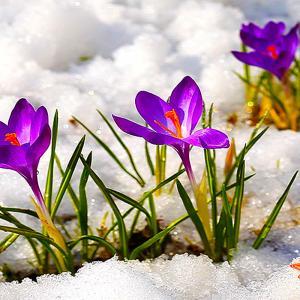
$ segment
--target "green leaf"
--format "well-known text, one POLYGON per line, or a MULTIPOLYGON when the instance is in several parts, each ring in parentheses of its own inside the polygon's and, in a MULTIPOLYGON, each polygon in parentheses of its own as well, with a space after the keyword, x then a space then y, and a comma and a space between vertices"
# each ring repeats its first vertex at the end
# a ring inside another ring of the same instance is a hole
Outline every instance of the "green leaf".
POLYGON ((225 221, 226 234, 227 246, 228 259, 230 262, 231 257, 230 255, 232 251, 231 251, 235 246, 235 239, 233 223, 231 211, 229 202, 226 193, 225 186, 223 183, 222 189, 223 209, 224 209, 225 221))
POLYGON ((54 167, 55 153, 57 140, 58 128, 58 112, 56 109, 55 113, 52 128, 52 136, 51 149, 51 153, 48 168, 46 183, 45 192, 44 194, 45 204, 49 211, 51 212, 52 201, 53 183, 53 173, 54 167))
POLYGON ((260 232, 255 241, 253 245, 253 248, 258 249, 267 237, 279 213, 288 195, 290 189, 298 173, 298 170, 293 176, 284 192, 277 202, 271 213, 260 232))
MULTIPOLYGON (((184 171, 185 173, 185 169, 182 170, 174 174, 159 184, 154 188, 149 191, 144 193, 142 197, 140 198, 138 202, 139 204, 143 204, 146 199, 156 191, 158 190, 181 175, 184 171)), ((109 229, 106 234, 105 237, 107 237, 113 230, 117 225, 117 223, 114 223, 109 229)), ((134 208, 135 207, 133 207, 129 209, 121 216, 124 218, 126 218, 131 212, 134 208)))
POLYGON ((104 197, 110 206, 113 212, 115 217, 116 217, 119 231, 119 238, 123 253, 123 257, 126 258, 128 257, 128 241, 126 229, 124 221, 122 216, 117 206, 111 196, 108 190, 101 179, 97 176, 97 175, 89 166, 85 160, 81 157, 81 161, 82 161, 85 167, 87 167, 91 177, 102 193, 104 197))
MULTIPOLYGON (((227 191, 232 189, 233 188, 237 186, 237 182, 234 183, 228 186, 225 186, 225 190, 227 191)), ((245 182, 250 179, 257 174, 254 174, 256 173, 252 174, 244 178, 244 180, 245 182)), ((220 191, 217 193, 216 192, 216 197, 221 196, 222 194, 222 190, 220 191)))
POLYGON ((38 217, 35 211, 28 209, 15 208, 7 207, 0 207, 0 211, 3 210, 1 211, 14 212, 19 213, 26 214, 33 217, 38 218, 38 217))
POLYGON ((188 214, 195 226, 200 236, 204 246, 206 252, 208 256, 212 258, 213 257, 211 248, 205 232, 205 230, 201 220, 200 219, 188 195, 179 180, 176 181, 178 191, 186 210, 188 214))
POLYGON ((215 170, 216 170, 215 160, 211 157, 211 153, 209 149, 204 149, 204 154, 206 167, 208 184, 211 198, 211 207, 212 205, 211 211, 212 219, 213 233, 216 237, 217 216, 218 213, 217 208, 217 201, 216 194, 217 186, 217 182, 215 170))
MULTIPOLYGON (((267 127, 254 137, 252 133, 250 140, 247 143, 245 147, 245 155, 250 151, 252 147, 256 144, 269 128, 270 127, 267 127)), ((226 186, 228 185, 231 178, 238 165, 240 162, 242 154, 241 154, 244 149, 237 155, 237 157, 231 169, 228 173, 226 177, 224 182, 226 186)))
MULTIPOLYGON (((74 190, 70 182, 67 188, 67 191, 71 201, 72 201, 73 206, 75 211, 78 212, 79 203, 79 199, 74 190)), ((55 159, 57 167, 60 173, 62 178, 64 178, 65 174, 65 172, 62 167, 61 162, 58 156, 56 155, 55 154, 55 159)))
POLYGON ((117 140, 122 147, 125 151, 129 159, 131 165, 136 174, 140 181, 143 187, 145 184, 145 182, 138 170, 135 163, 132 155, 129 149, 125 143, 123 141, 119 135, 109 121, 105 116, 100 110, 96 110, 105 122, 117 140))
POLYGON ((1 241, 0 242, 0 253, 5 251, 8 247, 12 245, 19 236, 19 234, 13 233, 12 233, 8 235, 1 241))
POLYGON ((149 223, 151 224, 151 216, 149 213, 139 202, 124 194, 115 190, 109 189, 108 188, 109 193, 120 200, 128 204, 137 209, 143 213, 145 214, 146 218, 147 218, 149 223))
POLYGON ((115 255, 117 251, 116 250, 113 245, 104 239, 100 237, 91 235, 85 235, 73 241, 68 242, 68 246, 71 250, 72 249, 81 241, 86 240, 88 241, 89 240, 95 241, 102 246, 103 246, 109 250, 112 254, 113 255, 115 255))
POLYGON ((240 224, 241 215, 242 203, 244 195, 244 186, 245 166, 245 162, 243 159, 239 165, 239 167, 237 173, 237 180, 236 180, 238 184, 236 188, 236 191, 233 203, 236 202, 235 209, 234 227, 235 247, 236 247, 238 243, 239 238, 240 224))
POLYGON ((93 137, 96 141, 108 154, 116 163, 123 171, 136 181, 139 185, 143 186, 143 184, 138 177, 131 173, 118 158, 116 154, 110 149, 111 147, 109 146, 101 139, 94 133, 85 125, 75 117, 73 116, 74 119, 93 137))
POLYGON ((153 177, 155 173, 155 172, 153 163, 151 157, 149 150, 149 143, 145 140, 144 146, 145 150, 145 154, 148 166, 149 166, 150 172, 153 177))
POLYGON ((80 156, 84 145, 85 139, 85 137, 83 137, 78 144, 75 150, 72 155, 71 159, 70 159, 66 169, 59 188, 53 207, 51 211, 51 215, 52 219, 54 219, 63 197, 68 187, 80 156))
POLYGON ((137 247, 132 251, 130 256, 129 259, 132 260, 136 259, 140 254, 141 252, 145 250, 151 246, 159 240, 163 239, 166 235, 170 233, 177 225, 189 218, 189 215, 187 214, 179 218, 170 224, 163 230, 158 233, 139 246, 137 247))

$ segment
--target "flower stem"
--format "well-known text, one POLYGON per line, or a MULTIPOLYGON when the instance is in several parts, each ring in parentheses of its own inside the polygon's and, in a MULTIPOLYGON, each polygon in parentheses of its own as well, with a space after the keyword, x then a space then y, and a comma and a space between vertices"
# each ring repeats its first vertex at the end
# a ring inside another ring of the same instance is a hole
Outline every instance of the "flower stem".
POLYGON ((44 199, 39 187, 36 179, 32 185, 31 183, 31 187, 37 201, 35 201, 32 197, 32 201, 34 205, 39 218, 45 230, 49 236, 61 249, 55 249, 55 253, 62 271, 73 271, 68 269, 72 266, 68 266, 61 251, 62 250, 65 253, 65 256, 69 256, 70 252, 62 235, 53 222, 47 209, 45 205, 44 199))
POLYGON ((182 152, 178 152, 181 158, 190 182, 194 195, 198 208, 198 214, 203 224, 208 241, 212 241, 213 238, 210 223, 210 216, 209 211, 208 204, 204 197, 200 197, 199 189, 191 166, 189 153, 190 151, 189 146, 184 146, 184 148, 182 152))

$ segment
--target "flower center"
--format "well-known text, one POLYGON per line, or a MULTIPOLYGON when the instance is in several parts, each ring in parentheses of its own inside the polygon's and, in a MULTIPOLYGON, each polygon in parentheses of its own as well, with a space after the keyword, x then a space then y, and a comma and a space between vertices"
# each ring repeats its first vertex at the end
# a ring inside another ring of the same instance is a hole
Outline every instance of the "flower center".
POLYGON ((175 109, 170 110, 172 111, 168 111, 163 115, 168 119, 170 119, 173 124, 175 128, 176 132, 174 132, 168 128, 160 122, 156 120, 153 121, 167 132, 171 134, 174 137, 179 138, 183 138, 182 133, 180 121, 175 109))
POLYGON ((16 133, 8 133, 6 134, 5 135, 5 141, 12 143, 10 144, 16 146, 21 146, 21 145, 17 137, 16 133))
POLYGON ((271 56, 272 58, 276 60, 277 59, 279 55, 278 55, 276 46, 274 45, 269 45, 267 48, 267 50, 271 56))

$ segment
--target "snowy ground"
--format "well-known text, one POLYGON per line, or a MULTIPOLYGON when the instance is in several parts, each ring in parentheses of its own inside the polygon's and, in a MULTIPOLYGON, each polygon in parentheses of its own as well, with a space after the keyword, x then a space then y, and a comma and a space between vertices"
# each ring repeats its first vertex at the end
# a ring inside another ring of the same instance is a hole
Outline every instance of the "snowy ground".
MULTIPOLYGON (((68 122, 73 114, 94 129, 117 151, 122 159, 126 156, 112 139, 95 111, 97 107, 108 115, 112 113, 138 119, 133 107, 135 94, 140 90, 148 90, 166 99, 175 85, 186 75, 192 76, 199 84, 206 103, 214 102, 216 108, 214 128, 226 130, 225 120, 228 113, 242 110, 243 86, 231 71, 240 70, 241 66, 230 54, 230 50, 239 48, 238 31, 242 22, 252 20, 262 24, 269 19, 284 20, 290 25, 300 20, 300 6, 298 0, 246 1, 238 0, 216 1, 185 1, 175 0, 153 1, 131 0, 126 1, 90 0, 75 1, 67 0, 2 0, 0 11, 0 101, 1 105, 0 120, 6 121, 12 107, 21 96, 27 98, 37 105, 46 105, 52 118, 55 108, 60 112, 59 156, 65 164, 83 132, 68 122), (81 62, 80 57, 89 57, 87 61, 81 62)), ((116 299, 122 295, 122 299, 137 299, 148 296, 158 299, 190 299, 201 298, 226 299, 230 298, 257 299, 295 299, 300 285, 296 273, 287 267, 288 263, 300 254, 300 228, 295 227, 299 222, 299 197, 300 179, 297 179, 270 238, 271 246, 256 252, 245 246, 230 268, 227 264, 215 266, 204 257, 176 257, 171 261, 157 260, 152 263, 119 263, 114 260, 85 266, 74 279, 67 275, 44 277, 38 285, 26 281, 17 289, 16 284, 0 285, 0 299, 27 299, 40 297, 43 288, 47 288, 46 300, 57 297, 83 299, 83 290, 88 299, 116 299), (74 288, 80 281, 84 286, 79 290, 74 288), (113 278, 120 278, 116 281, 123 284, 114 285, 113 278)), ((300 169, 299 147, 300 133, 271 129, 247 157, 248 173, 254 168, 257 174, 246 186, 247 200, 243 217, 243 237, 253 239, 253 231, 260 228, 295 170, 300 169)), ((118 188, 123 192, 137 196, 143 192, 120 171, 92 141, 88 140, 85 151, 94 150, 94 167, 108 186, 118 188)), ((25 207, 32 208, 28 200, 29 190, 21 179, 15 174, 1 170, 0 192, 0 204, 6 206, 25 207)), ((6 252, 0 254, 0 264, 8 263, 16 268, 28 267, 27 261, 32 255, 28 246, 21 239, 6 252)), ((183 208, 177 196, 167 198, 163 196, 157 200, 159 215, 168 222, 183 214, 183 208)), ((90 183, 90 211, 91 225, 96 226, 107 208, 102 198, 90 183)), ((133 147, 136 159, 145 177, 149 177, 142 152, 143 143, 136 138, 126 137, 126 142, 133 147)), ((251 133, 246 126, 227 133, 235 138, 240 148, 251 133)), ((198 238, 188 222, 176 230, 177 235, 190 235, 195 242, 198 238)), ((168 164, 169 175, 177 169, 178 160, 170 149, 168 164)), ((200 150, 192 157, 199 175, 203 167, 202 154, 200 150)), ((72 214, 72 207, 67 198, 59 214, 72 214)), ((41 162, 39 171, 41 184, 44 182, 47 158, 41 162)), ((33 220, 24 220, 31 226, 40 226, 33 220)), ((220 163, 226 152, 219 152, 220 163)), ((74 186, 79 181, 75 177, 74 186)))

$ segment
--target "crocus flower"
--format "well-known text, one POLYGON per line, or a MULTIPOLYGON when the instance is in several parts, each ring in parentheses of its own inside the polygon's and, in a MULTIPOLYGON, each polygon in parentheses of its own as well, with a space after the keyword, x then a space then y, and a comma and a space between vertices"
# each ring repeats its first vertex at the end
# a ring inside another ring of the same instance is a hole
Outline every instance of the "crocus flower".
MULTIPOLYGON (((160 145, 168 145, 175 149, 181 158, 184 165, 196 198, 197 190, 197 186, 190 162, 189 154, 190 150, 190 146, 194 146, 209 149, 225 148, 229 147, 229 141, 227 135, 220 131, 210 128, 195 130, 197 124, 201 116, 204 106, 200 90, 194 80, 187 76, 175 87, 171 94, 169 101, 167 103, 157 96, 146 91, 142 91, 137 94, 135 104, 139 113, 151 129, 121 117, 113 116, 114 120, 121 130, 129 134, 140 137, 153 144, 160 145)), ((206 224, 206 228, 208 232, 209 224, 206 224)))
POLYGON ((0 121, 0 168, 10 169, 15 171, 22 175, 28 183, 37 199, 40 206, 44 205, 43 197, 40 191, 37 179, 37 170, 39 161, 42 156, 50 145, 51 137, 51 130, 48 123, 48 114, 46 108, 42 106, 35 111, 32 105, 25 99, 20 99, 15 106, 11 114, 7 125, 0 121))
POLYGON ((298 32, 299 24, 297 24, 284 36, 285 26, 284 22, 277 22, 269 21, 262 29, 253 23, 249 23, 248 25, 243 24, 240 32, 240 36, 243 44, 254 50, 250 52, 244 52, 232 51, 233 55, 239 60, 249 65, 257 66, 270 72, 276 76, 281 80, 293 62, 299 41, 298 32))
POLYGON ((200 90, 194 80, 187 75, 174 89, 167 103, 157 96, 146 91, 142 91, 137 94, 135 102, 137 110, 144 120, 151 128, 146 127, 124 118, 116 116, 112 116, 120 129, 129 134, 140 137, 153 144, 160 145, 168 145, 174 148, 179 154, 184 161, 190 145, 208 149, 225 148, 229 147, 229 142, 227 136, 219 130, 209 128, 194 130, 201 116, 204 106, 200 90))
MULTIPOLYGON (((20 99, 17 103, 12 111, 7 125, 0 121, 0 168, 9 169, 18 172, 27 182, 31 188, 37 202, 33 201, 38 215, 42 223, 45 227, 49 235, 62 249, 66 250, 66 246, 62 236, 53 223, 44 202, 43 196, 40 190, 37 177, 39 160, 48 148, 51 140, 51 130, 48 121, 48 114, 46 108, 42 106, 35 110, 33 106, 25 99, 20 99)), ((61 264, 64 265, 63 258, 60 257, 61 264)))

